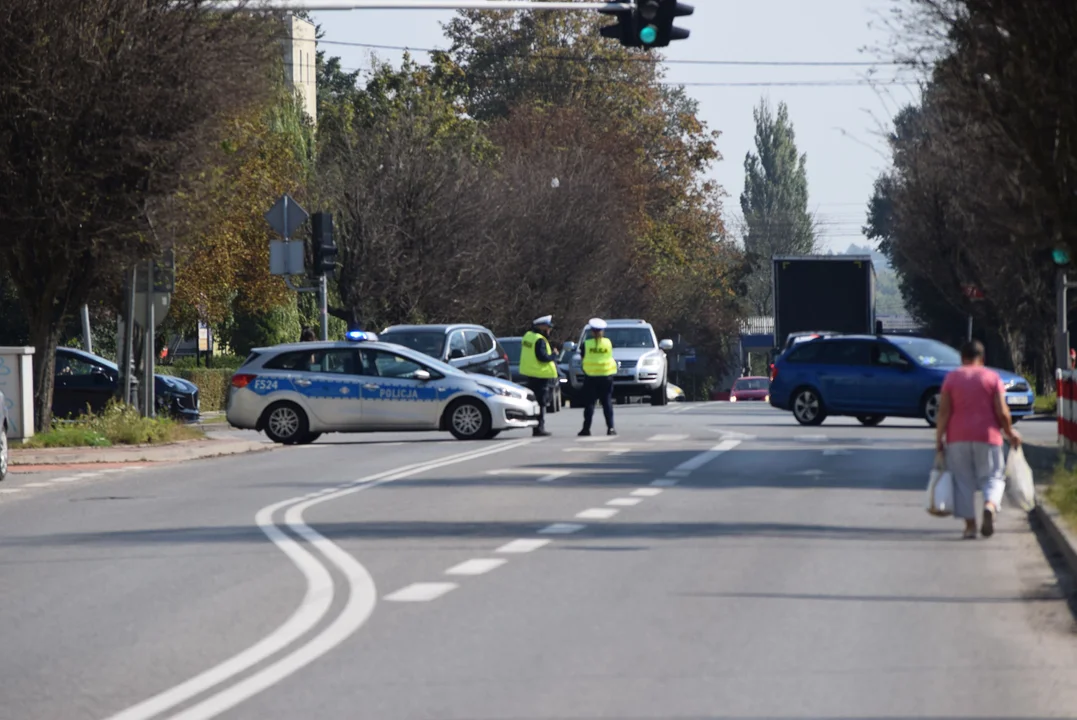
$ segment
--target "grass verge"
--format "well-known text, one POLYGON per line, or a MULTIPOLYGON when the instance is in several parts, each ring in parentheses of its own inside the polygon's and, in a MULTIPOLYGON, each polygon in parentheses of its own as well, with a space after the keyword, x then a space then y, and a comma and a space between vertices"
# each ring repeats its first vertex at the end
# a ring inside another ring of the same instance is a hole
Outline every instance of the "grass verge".
POLYGON ((1054 393, 1036 397, 1034 403, 1034 412, 1040 414, 1053 415, 1057 413, 1057 396, 1054 393))
POLYGON ((197 428, 180 423, 168 418, 144 418, 134 407, 112 402, 101 414, 84 416, 74 420, 55 422, 50 430, 36 435, 21 447, 42 449, 68 447, 106 447, 116 445, 151 445, 204 438, 204 433, 197 428))
POLYGON ((1057 508, 1072 529, 1077 530, 1077 471, 1068 470, 1063 465, 1059 465, 1054 471, 1051 484, 1047 489, 1045 494, 1048 501, 1057 508))

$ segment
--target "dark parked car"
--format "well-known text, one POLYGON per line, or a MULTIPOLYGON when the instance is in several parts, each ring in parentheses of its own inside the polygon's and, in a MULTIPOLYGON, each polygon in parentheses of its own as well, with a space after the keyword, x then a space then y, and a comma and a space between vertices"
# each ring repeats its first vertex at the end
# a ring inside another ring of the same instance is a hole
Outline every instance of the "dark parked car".
MULTIPOLYGON (((837 336, 800 344, 778 358, 772 373, 770 388, 770 405, 791 412, 802 425, 819 425, 829 416, 853 416, 866 426, 879 425, 887 416, 922 418, 931 426, 935 425, 939 404, 939 393, 946 374, 961 365, 960 352, 932 339, 902 336, 837 336)), ((1032 415, 1034 397, 1027 379, 1010 372, 996 369, 1006 387, 1005 399, 1015 420, 1032 415)))
MULTIPOLYGON (((110 399, 118 394, 119 367, 113 362, 76 348, 58 348, 56 358, 54 399, 52 407, 54 415, 61 418, 74 416, 84 413, 88 407, 93 412, 102 412, 110 399)), ((200 416, 198 387, 180 378, 155 374, 155 394, 158 413, 188 422, 197 422, 200 416)))
MULTIPOLYGON (((522 343, 522 337, 503 337, 496 340, 505 350, 509 359, 511 377, 512 381, 522 385, 526 383, 526 379, 519 372, 519 368, 522 343)), ((553 392, 546 412, 558 412, 562 407, 568 386, 567 363, 562 364, 558 359, 558 388, 553 392)), ((565 357, 565 351, 563 350, 559 353, 559 357, 565 357)))
POLYGON ((449 324, 445 325, 399 325, 390 327, 378 334, 379 341, 399 345, 443 361, 462 371, 492 376, 511 381, 509 361, 506 351, 500 348, 492 332, 482 326, 466 324, 449 324))

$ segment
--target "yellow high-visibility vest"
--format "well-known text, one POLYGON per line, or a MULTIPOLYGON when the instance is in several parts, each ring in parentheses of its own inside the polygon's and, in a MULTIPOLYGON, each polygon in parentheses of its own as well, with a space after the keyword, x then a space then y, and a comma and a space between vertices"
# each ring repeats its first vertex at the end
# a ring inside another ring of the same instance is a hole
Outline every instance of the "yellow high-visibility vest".
POLYGON ((617 371, 617 363, 613 356, 613 346, 609 338, 591 338, 585 341, 585 351, 582 364, 585 375, 593 377, 605 377, 615 375, 617 371))
POLYGON ((523 336, 519 371, 522 376, 541 379, 555 379, 559 376, 555 362, 540 362, 536 353, 536 346, 540 343, 544 343, 547 355, 553 355, 547 339, 535 331, 530 331, 523 336))

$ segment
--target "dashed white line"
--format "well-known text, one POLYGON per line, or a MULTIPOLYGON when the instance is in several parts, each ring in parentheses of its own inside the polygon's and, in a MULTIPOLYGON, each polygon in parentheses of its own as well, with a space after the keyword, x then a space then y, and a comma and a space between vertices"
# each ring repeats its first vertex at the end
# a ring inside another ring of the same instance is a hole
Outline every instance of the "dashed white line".
POLYGON ((585 528, 587 526, 581 524, 565 523, 555 523, 545 527, 538 531, 541 534, 570 534, 575 533, 585 528))
POLYGON ((86 472, 82 473, 78 473, 75 477, 84 479, 89 478, 97 477, 101 476, 104 472, 86 472))
POLYGON ((441 597, 459 586, 454 583, 415 583, 383 597, 384 601, 395 602, 428 602, 441 597))
POLYGON ((634 491, 630 494, 638 497, 654 497, 661 494, 662 490, 655 488, 641 488, 634 491))
POLYGON ((20 486, 23 488, 39 488, 48 487, 50 483, 46 482, 35 482, 31 483, 27 483, 20 486))
POLYGON ((681 434, 658 434, 649 438, 648 442, 674 442, 683 441, 689 439, 691 435, 681 434))
POLYGON ((445 574, 452 575, 456 575, 475 576, 484 574, 504 565, 507 561, 503 559, 483 558, 479 558, 466 561, 455 566, 447 570, 445 574))
POLYGON ((684 462, 677 466, 676 471, 693 471, 699 469, 721 455, 736 447, 740 444, 740 440, 723 440, 716 446, 709 451, 700 454, 684 462))
POLYGON ((666 488, 675 486, 678 484, 678 480, 673 478, 660 478, 662 479, 657 479, 651 482, 651 486, 662 488, 666 488))
POLYGON ((637 498, 616 498, 605 503, 610 506, 621 507, 629 507, 637 505, 641 503, 643 499, 637 498))
POLYGON ((577 513, 575 517, 581 519, 608 519, 614 517, 619 511, 615 509, 607 508, 591 508, 577 513))
POLYGON ((850 451, 842 449, 827 449, 822 451, 823 456, 832 456, 849 455, 852 453, 850 451))
POLYGON ((547 469, 520 468, 518 469, 504 469, 487 471, 487 474, 495 476, 509 476, 513 475, 528 476, 537 476, 537 482, 552 482, 567 476, 571 475, 571 471, 547 469))
POLYGON ((820 476, 825 474, 825 472, 821 470, 815 469, 810 469, 808 470, 801 471, 795 474, 801 476, 820 476))
POLYGON ((67 483, 76 482, 84 478, 76 476, 67 476, 55 478, 50 481, 53 483, 67 483))
POLYGON ((0 494, 12 494, 20 492, 20 488, 0 488, 0 494))
POLYGON ((815 435, 799 435, 794 437, 794 440, 800 442, 811 443, 826 442, 829 438, 825 435, 817 434, 815 435))
POLYGON ((585 447, 565 448, 563 452, 605 453, 620 453, 632 451, 635 446, 605 446, 599 447, 585 447))
POLYGON ((519 554, 532 552, 548 545, 552 541, 544 539, 516 539, 498 548, 495 552, 499 553, 514 554, 519 554))

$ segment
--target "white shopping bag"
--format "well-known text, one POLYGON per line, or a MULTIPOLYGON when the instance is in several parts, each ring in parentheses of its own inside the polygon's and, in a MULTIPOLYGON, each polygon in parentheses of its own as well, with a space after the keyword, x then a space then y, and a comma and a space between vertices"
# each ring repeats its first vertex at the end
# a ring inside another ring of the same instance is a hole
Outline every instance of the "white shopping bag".
POLYGON ((953 514, 954 498, 954 490, 952 474, 945 470, 945 461, 942 453, 937 453, 935 465, 930 473, 927 491, 926 508, 930 514, 941 517, 946 517, 953 514))
POLYGON ((1027 513, 1035 507, 1035 490, 1032 470, 1024 456, 1022 447, 1011 448, 1007 461, 1005 471, 1007 491, 1014 504, 1027 513))

